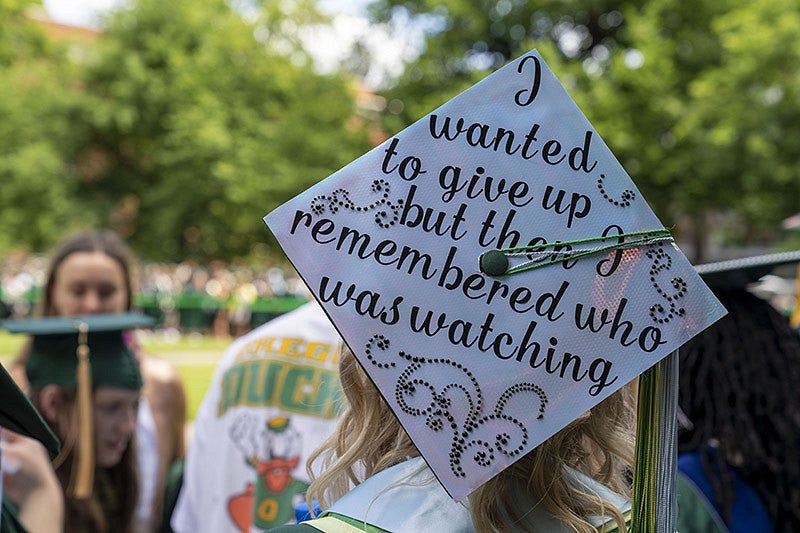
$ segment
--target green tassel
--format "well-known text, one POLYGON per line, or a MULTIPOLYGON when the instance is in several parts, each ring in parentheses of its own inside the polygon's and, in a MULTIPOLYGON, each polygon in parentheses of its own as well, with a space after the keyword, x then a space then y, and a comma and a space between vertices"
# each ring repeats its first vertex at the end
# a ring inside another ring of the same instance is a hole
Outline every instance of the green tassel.
POLYGON ((632 524, 631 531, 638 533, 674 533, 676 518, 676 502, 675 485, 677 450, 676 442, 677 418, 678 353, 674 352, 642 374, 639 379, 638 396, 637 431, 633 479, 632 524))
POLYGON ((658 387, 659 365, 657 364, 644 372, 639 378, 638 395, 637 432, 635 454, 633 486, 633 510, 632 531, 642 533, 654 531, 656 511, 655 493, 658 455, 658 387))

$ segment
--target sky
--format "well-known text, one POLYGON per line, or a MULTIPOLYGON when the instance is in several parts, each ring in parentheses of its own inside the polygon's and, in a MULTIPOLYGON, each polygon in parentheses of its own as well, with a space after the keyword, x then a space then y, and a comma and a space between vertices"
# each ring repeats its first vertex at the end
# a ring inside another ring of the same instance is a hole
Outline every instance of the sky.
POLYGON ((43 3, 48 14, 54 21, 71 25, 89 27, 93 26, 96 20, 96 15, 114 7, 118 0, 44 0, 43 3))
MULTIPOLYGON (((406 37, 402 40, 391 36, 384 30, 370 26, 362 11, 369 0, 321 0, 319 5, 322 10, 334 15, 332 30, 316 32, 309 41, 309 50, 320 70, 324 72, 332 69, 357 39, 363 40, 374 54, 374 64, 365 81, 368 85, 379 86, 387 79, 399 74, 405 61, 411 60, 415 56, 422 38, 422 32, 406 31, 402 32, 406 37)), ((125 0, 43 0, 44 7, 50 18, 57 22, 76 26, 91 27, 97 26, 99 16, 124 3, 125 0)))

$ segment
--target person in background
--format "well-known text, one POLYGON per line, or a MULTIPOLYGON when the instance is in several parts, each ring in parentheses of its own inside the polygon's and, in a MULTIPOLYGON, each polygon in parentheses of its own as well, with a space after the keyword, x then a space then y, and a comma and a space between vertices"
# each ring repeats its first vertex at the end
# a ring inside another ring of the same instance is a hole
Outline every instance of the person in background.
POLYGON ((185 462, 182 483, 169 530, 181 533, 250 533, 294 521, 296 504, 303 500, 309 479, 304 466, 312 450, 334 431, 341 395, 337 369, 339 336, 319 305, 311 302, 266 323, 234 341, 223 354, 215 370, 209 387, 195 418, 192 438, 185 462))
MULTIPOLYGON (((133 308, 134 280, 132 253, 122 239, 109 229, 79 233, 65 240, 55 249, 48 269, 39 311, 40 316, 69 316, 102 313, 120 313, 133 308)), ((170 363, 142 352, 129 334, 127 340, 136 354, 141 366, 144 383, 142 394, 144 400, 139 410, 137 426, 137 458, 141 475, 139 491, 141 497, 136 512, 136 519, 142 531, 150 531, 157 527, 164 490, 164 482, 169 465, 184 456, 184 429, 186 414, 186 396, 180 376, 170 363)), ((8 370, 24 390, 27 385, 23 371, 30 346, 26 345, 8 370)))
POLYGON ((0 517, 0 533, 55 533, 63 531, 64 505, 62 490, 50 462, 49 452, 55 455, 60 451, 60 443, 24 394, 16 385, 4 367, 0 366, 0 492, 2 496, 2 513, 0 517))
POLYGON ((140 314, 126 313, 106 315, 100 314, 77 318, 55 317, 3 322, 3 327, 12 332, 32 335, 31 347, 26 366, 31 402, 63 444, 60 452, 53 462, 58 479, 64 493, 65 507, 64 529, 67 533, 89 531, 99 533, 113 532, 130 533, 135 532, 134 513, 138 497, 138 477, 134 439, 142 382, 140 368, 132 351, 123 338, 123 330, 151 324, 152 318, 140 314))
POLYGON ((546 531, 597 532, 601 523, 604 531, 625 531, 629 486, 627 479, 633 461, 635 413, 630 385, 620 389, 473 492, 467 506, 454 502, 438 482, 372 382, 363 371, 351 351, 343 347, 340 365, 340 378, 348 404, 335 433, 312 456, 309 462, 322 461, 308 491, 309 497, 318 499, 326 513, 319 519, 273 529, 274 533, 333 531, 445 531, 449 532, 546 531))
POLYGON ((800 336, 770 303, 748 291, 747 287, 781 263, 800 261, 800 251, 793 254, 777 254, 698 266, 698 270, 729 312, 727 316, 693 339, 680 352, 679 406, 682 412, 679 436, 678 529, 682 533, 800 531, 800 467, 795 456, 800 446, 800 395, 796 392, 800 378, 800 336))

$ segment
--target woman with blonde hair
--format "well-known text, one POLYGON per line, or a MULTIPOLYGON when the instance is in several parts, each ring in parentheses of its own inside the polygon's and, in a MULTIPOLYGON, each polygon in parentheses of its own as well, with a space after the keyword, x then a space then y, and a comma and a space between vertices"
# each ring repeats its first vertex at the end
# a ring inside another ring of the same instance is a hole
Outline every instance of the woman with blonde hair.
POLYGON ((510 531, 571 531, 583 533, 618 530, 625 531, 629 474, 633 459, 635 414, 630 386, 622 388, 473 492, 465 505, 454 503, 422 460, 419 452, 349 349, 344 347, 340 363, 340 378, 348 403, 335 433, 314 453, 309 462, 322 461, 321 473, 311 483, 307 498, 318 500, 326 511, 320 519, 270 530, 276 533, 328 531, 393 531, 470 531, 487 532, 510 531))

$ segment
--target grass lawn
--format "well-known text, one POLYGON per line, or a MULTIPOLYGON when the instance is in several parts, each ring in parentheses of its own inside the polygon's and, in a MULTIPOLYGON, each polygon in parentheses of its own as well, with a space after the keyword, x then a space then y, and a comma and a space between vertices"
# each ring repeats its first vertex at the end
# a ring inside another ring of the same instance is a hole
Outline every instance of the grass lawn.
MULTIPOLYGON (((217 361, 226 347, 231 343, 231 339, 192 335, 188 336, 173 336, 158 333, 142 337, 141 342, 145 352, 170 361, 181 375, 183 379, 187 397, 187 419, 192 420, 204 396, 210 382, 217 361)), ((7 364, 15 357, 26 337, 19 335, 13 335, 0 330, 0 363, 7 364)))
POLYGON ((215 365, 202 363, 194 364, 183 363, 176 365, 177 370, 183 378, 187 400, 187 420, 193 420, 201 402, 211 381, 215 365))

